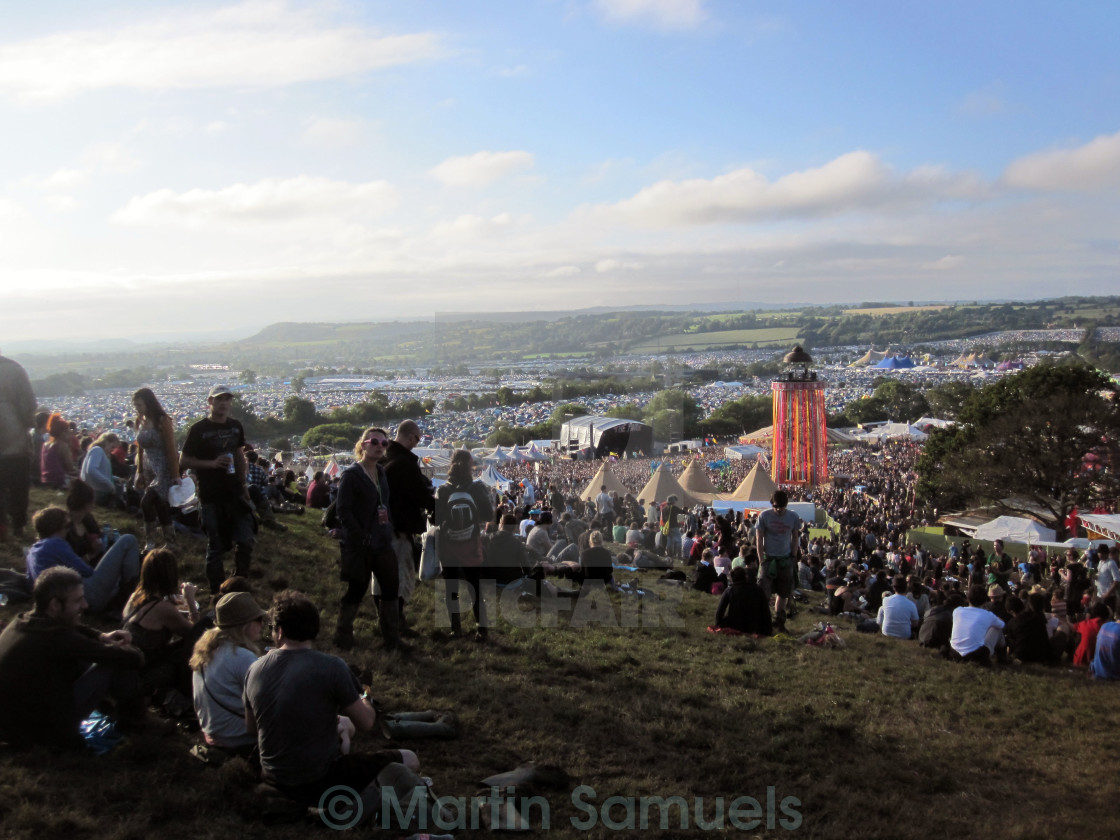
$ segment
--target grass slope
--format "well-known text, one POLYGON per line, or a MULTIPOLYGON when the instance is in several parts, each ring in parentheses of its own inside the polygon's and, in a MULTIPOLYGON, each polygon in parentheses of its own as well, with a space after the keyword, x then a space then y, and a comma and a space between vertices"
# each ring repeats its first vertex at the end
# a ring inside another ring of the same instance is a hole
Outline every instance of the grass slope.
MULTIPOLYGON (((389 709, 454 709, 462 719, 462 739, 413 744, 440 794, 468 797, 480 789, 478 780, 527 760, 559 764, 595 794, 584 793, 578 808, 568 792, 549 793, 550 831, 541 831, 539 813, 533 815, 534 835, 601 838, 662 836, 655 807, 650 829, 608 828, 597 814, 593 829, 576 829, 607 797, 682 796, 691 804, 702 796, 705 820, 716 819, 716 797, 754 796, 765 808, 767 789, 799 799, 800 826, 793 832, 761 823, 757 836, 930 838, 940 836, 1035 838, 1115 835, 1120 823, 1113 799, 1112 734, 1120 725, 1116 687, 1091 684, 1079 673, 1021 667, 989 670, 950 664, 914 645, 855 633, 849 622, 839 624, 846 650, 817 650, 792 641, 729 639, 704 632, 717 604, 715 597, 689 591, 676 611, 684 626, 664 628, 586 627, 514 627, 506 623, 489 644, 437 641, 439 617, 432 584, 422 585, 409 612, 423 635, 410 658, 387 658, 379 652, 371 603, 365 604, 357 626, 360 644, 348 659, 374 671, 374 690, 389 709)), ((247 766, 237 761, 213 771, 187 756, 193 737, 170 731, 137 736, 107 755, 19 755, 0 749, 0 835, 6 838, 130 838, 146 840, 165 832, 195 839, 263 835, 247 766)), ((259 602, 288 585, 305 590, 323 607, 326 651, 337 603, 336 546, 321 536, 316 517, 285 518, 292 531, 282 536, 262 531, 253 566, 259 602)), ((267 828, 269 838, 332 836, 314 821, 267 828)), ((202 580, 202 545, 190 542, 181 550, 184 578, 202 580)), ((22 568, 19 549, 10 542, 0 544, 0 564, 22 568)), ((799 634, 814 620, 804 611, 790 626, 799 634)), ((691 813, 685 837, 723 833, 697 829, 691 813)), ((55 495, 35 491, 35 504, 57 503, 55 495)), ((626 811, 620 804, 609 815, 622 824, 626 811)))

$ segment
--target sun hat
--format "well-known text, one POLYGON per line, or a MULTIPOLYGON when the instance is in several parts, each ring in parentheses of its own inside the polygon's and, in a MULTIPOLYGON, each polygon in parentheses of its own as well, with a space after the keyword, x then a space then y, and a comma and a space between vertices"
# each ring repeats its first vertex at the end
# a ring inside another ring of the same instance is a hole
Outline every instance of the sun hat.
POLYGON ((250 593, 244 592, 235 592, 224 595, 218 602, 216 608, 216 625, 220 628, 230 628, 243 625, 262 617, 266 614, 255 601, 250 593))

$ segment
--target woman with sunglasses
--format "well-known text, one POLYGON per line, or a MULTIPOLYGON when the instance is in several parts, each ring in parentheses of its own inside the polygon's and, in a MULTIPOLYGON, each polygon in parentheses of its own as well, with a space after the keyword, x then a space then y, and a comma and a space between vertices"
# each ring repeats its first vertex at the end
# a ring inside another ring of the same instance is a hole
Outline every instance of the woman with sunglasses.
POLYGON ((379 622, 385 648, 390 650, 400 648, 399 577, 397 559, 393 546, 393 528, 389 514, 389 486, 381 462, 389 442, 387 433, 382 428, 370 428, 363 433, 355 447, 356 462, 343 471, 336 502, 336 513, 341 526, 341 560, 340 579, 348 585, 341 599, 334 643, 345 651, 355 645, 353 627, 363 596, 370 586, 370 573, 376 577, 382 595, 379 613, 379 622))

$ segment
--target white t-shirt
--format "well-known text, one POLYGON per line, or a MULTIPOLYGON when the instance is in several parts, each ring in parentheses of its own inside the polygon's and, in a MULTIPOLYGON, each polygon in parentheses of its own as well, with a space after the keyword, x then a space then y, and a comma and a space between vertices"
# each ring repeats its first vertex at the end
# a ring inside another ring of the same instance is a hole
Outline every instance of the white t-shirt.
POLYGON ((953 613, 953 623, 950 643, 953 650, 964 656, 983 648, 987 631, 993 627, 1001 629, 1005 626, 1003 621, 993 613, 980 607, 967 606, 956 609, 953 613))
POLYGON ((1096 584, 1099 596, 1104 596, 1113 583, 1120 578, 1120 568, 1115 560, 1110 557, 1107 562, 1101 563, 1098 567, 1097 571, 1096 584))
POLYGON ((883 635, 903 639, 910 640, 912 633, 912 622, 916 622, 920 619, 915 603, 904 595, 900 597, 897 593, 884 597, 877 616, 877 621, 881 628, 883 635))

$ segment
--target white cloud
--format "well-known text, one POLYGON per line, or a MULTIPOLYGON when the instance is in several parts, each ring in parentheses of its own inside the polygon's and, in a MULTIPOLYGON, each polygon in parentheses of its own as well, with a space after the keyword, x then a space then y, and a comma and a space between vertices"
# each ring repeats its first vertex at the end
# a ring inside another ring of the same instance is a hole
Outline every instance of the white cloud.
POLYGON ((634 270, 642 268, 643 263, 635 261, 625 261, 609 258, 597 261, 595 264, 595 270, 599 273, 607 273, 619 270, 634 270))
POLYGON ((228 124, 218 119, 207 124, 204 128, 204 132, 209 135, 218 135, 224 133, 228 128, 228 124))
POLYGON ((629 23, 636 22, 652 24, 658 28, 669 30, 695 28, 707 17, 701 0, 595 0, 594 5, 601 15, 609 21, 619 23, 629 23))
POLYGON ((57 194, 45 196, 42 201, 48 208, 56 212, 70 212, 76 209, 78 205, 77 201, 73 196, 57 194))
POLYGON ((463 215, 450 222, 440 223, 434 226, 432 233, 435 238, 440 239, 452 238, 474 240, 495 235, 508 230, 525 220, 515 219, 510 213, 502 213, 489 218, 473 215, 463 215))
POLYGON ((396 204, 396 191, 388 182, 378 181, 355 184, 316 177, 300 176, 288 179, 266 179, 251 185, 238 184, 219 190, 194 189, 182 193, 167 189, 132 198, 126 206, 113 215, 112 221, 126 225, 205 227, 225 228, 231 225, 268 225, 278 223, 313 223, 335 224, 342 219, 364 219, 384 213, 396 204))
POLYGON ((966 259, 963 256, 950 254, 942 257, 936 261, 924 264, 922 267, 930 270, 953 270, 962 266, 966 259))
POLYGON ((737 223, 767 219, 815 217, 901 205, 930 203, 942 200, 980 198, 987 190, 974 176, 949 173, 937 167, 921 167, 900 178, 874 154, 857 150, 839 157, 818 168, 791 173, 772 182, 751 168, 742 168, 715 178, 659 182, 616 204, 591 208, 591 213, 643 226, 665 226, 737 223))
POLYGON ((549 278, 573 276, 583 273, 578 266, 570 265, 560 266, 546 272, 544 276, 549 278))
POLYGON ((1051 191, 1092 192, 1115 189, 1120 183, 1120 132, 1098 137, 1086 144, 1075 148, 1035 153, 1015 160, 1007 168, 1004 174, 1004 181, 1012 187, 1051 191))
POLYGON ((430 171, 430 175, 447 186, 456 187, 483 187, 515 171, 531 168, 534 163, 534 155, 525 151, 512 151, 498 152, 482 151, 472 155, 448 158, 430 171))
POLYGON ((441 51, 439 39, 433 32, 386 36, 366 28, 326 25, 314 11, 291 8, 284 0, 251 0, 215 11, 194 10, 177 13, 117 30, 71 31, 0 46, 0 93, 28 97, 64 97, 87 91, 118 87, 152 90, 228 87, 277 87, 301 82, 342 77, 437 56, 441 51))
POLYGON ((88 173, 84 170, 74 169, 59 169, 51 175, 39 182, 39 184, 42 188, 51 190, 58 189, 68 189, 85 183, 88 177, 88 173))
POLYGON ((125 173, 134 171, 144 165, 144 161, 135 156, 129 148, 119 142, 107 142, 93 145, 83 152, 81 159, 82 164, 88 169, 92 169, 99 172, 118 173, 125 173))
POLYGON ((327 148, 342 148, 355 146, 359 144, 362 138, 365 124, 362 120, 352 119, 326 118, 313 118, 307 124, 302 133, 302 139, 306 144, 327 148))

